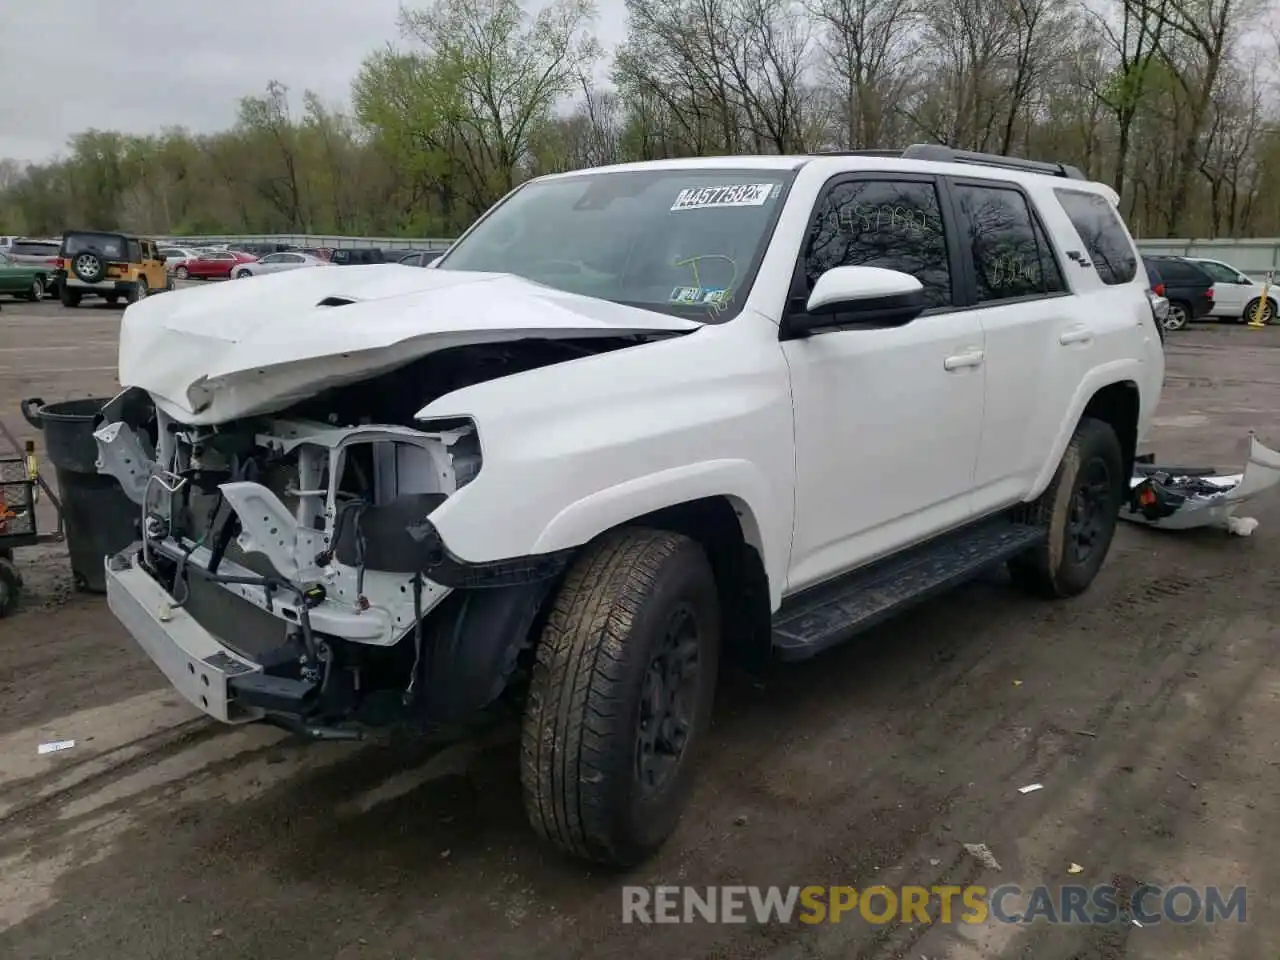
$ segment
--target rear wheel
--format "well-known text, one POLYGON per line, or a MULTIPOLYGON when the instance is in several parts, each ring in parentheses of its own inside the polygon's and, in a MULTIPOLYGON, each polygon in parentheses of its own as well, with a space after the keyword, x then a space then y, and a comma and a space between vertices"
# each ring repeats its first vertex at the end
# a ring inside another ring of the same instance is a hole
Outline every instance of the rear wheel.
POLYGON ((138 302, 146 298, 149 292, 145 277, 140 277, 129 290, 127 294, 127 299, 130 304, 138 302))
POLYGON ((1164 329, 1170 331, 1181 330, 1189 324, 1191 315, 1189 305, 1176 301, 1171 301, 1169 305, 1169 311, 1163 323, 1164 329))
POLYGON ((113 306, 118 303, 119 297, 117 294, 104 294, 103 298, 106 303, 113 306))
POLYGON ((189 274, 188 268, 184 265, 179 265, 174 272, 176 278, 184 280, 188 278, 189 274))
POLYGON ((718 593, 711 569, 702 548, 690 538, 664 531, 633 528, 610 533, 583 551, 560 589, 538 647, 522 731, 522 778, 525 806, 534 830, 566 852, 580 858, 617 865, 637 864, 658 849, 675 829, 692 783, 694 755, 709 726, 720 640, 718 593))
POLYGON ((70 289, 64 282, 59 289, 59 298, 62 306, 70 308, 79 306, 81 300, 81 292, 78 290, 70 289))
POLYGON ((248 268, 241 268, 234 273, 234 279, 247 279, 254 275, 252 273, 248 268))
POLYGON ((1052 482, 1043 495, 1029 509, 1031 522, 1047 527, 1047 540, 1008 563, 1015 584, 1031 593, 1051 599, 1079 595, 1093 582, 1109 551, 1126 487, 1121 445, 1111 425, 1088 416, 1080 421, 1052 482))

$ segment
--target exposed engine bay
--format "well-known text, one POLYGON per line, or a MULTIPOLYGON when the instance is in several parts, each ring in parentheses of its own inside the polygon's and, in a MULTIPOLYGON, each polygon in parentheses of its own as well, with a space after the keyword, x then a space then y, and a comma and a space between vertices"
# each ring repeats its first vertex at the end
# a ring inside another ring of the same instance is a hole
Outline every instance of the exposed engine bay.
POLYGON ((462 346, 428 355, 386 374, 330 390, 273 414, 211 426, 186 426, 169 417, 142 389, 127 389, 104 407, 105 424, 97 431, 100 471, 117 478, 140 511, 141 547, 135 561, 182 608, 237 654, 265 668, 260 683, 280 687, 282 712, 293 712, 297 683, 313 688, 324 716, 345 715, 377 693, 410 704, 423 671, 425 619, 455 588, 427 578, 441 548, 426 520, 441 503, 474 480, 484 466, 478 425, 466 419, 416 423, 413 414, 440 396, 469 385, 642 342, 644 338, 625 336, 576 340, 523 340, 510 343, 462 346))

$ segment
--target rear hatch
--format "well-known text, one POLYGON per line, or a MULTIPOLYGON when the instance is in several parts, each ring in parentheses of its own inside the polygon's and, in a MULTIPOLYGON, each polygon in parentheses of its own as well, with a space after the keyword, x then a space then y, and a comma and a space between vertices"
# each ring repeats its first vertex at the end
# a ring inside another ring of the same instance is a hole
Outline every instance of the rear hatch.
POLYGON ((75 256, 86 253, 95 255, 102 261, 105 271, 104 279, 109 280, 126 278, 129 272, 130 265, 141 261, 141 247, 139 242, 118 234, 95 232, 75 232, 64 236, 59 252, 62 268, 70 273, 75 256))

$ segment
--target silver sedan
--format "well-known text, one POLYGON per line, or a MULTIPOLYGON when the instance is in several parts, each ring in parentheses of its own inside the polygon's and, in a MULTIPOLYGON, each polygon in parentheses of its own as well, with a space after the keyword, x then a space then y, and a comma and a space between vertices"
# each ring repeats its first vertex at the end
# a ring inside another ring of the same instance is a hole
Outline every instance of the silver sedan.
POLYGON ((234 269, 231 275, 233 279, 244 279, 252 276, 261 275, 307 267, 332 266, 329 262, 309 254, 290 252, 269 254, 254 262, 242 264, 234 269))

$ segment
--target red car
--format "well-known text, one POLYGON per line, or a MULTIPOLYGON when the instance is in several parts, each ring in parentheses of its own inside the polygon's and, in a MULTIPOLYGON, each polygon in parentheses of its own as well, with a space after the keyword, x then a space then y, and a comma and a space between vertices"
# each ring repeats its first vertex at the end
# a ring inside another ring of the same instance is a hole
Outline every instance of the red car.
POLYGON ((220 251, 184 261, 175 271, 175 276, 184 279, 188 277, 198 279, 226 279, 230 277, 234 269, 242 264, 256 262, 259 258, 243 252, 220 251))

